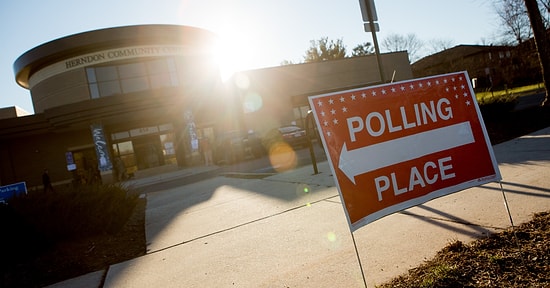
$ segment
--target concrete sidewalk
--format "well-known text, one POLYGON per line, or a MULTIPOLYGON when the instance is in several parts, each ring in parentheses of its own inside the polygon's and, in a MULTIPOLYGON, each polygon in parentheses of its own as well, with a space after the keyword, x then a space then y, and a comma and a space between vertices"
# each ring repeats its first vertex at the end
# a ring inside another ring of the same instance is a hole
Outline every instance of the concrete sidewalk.
MULTIPOLYGON (((106 274, 101 271, 57 284, 51 287, 100 287, 104 276, 104 287, 364 287, 357 257, 341 203, 327 161, 319 164, 319 174, 313 175, 312 167, 308 166, 261 179, 239 179, 219 177, 181 187, 149 194, 146 215, 147 255, 111 266, 106 274)), ((369 288, 382 283, 421 264, 452 240, 469 241, 509 227, 510 223, 499 183, 493 183, 452 194, 379 220, 360 229, 353 234, 369 288)), ((550 210, 550 127, 526 136, 493 147, 503 177, 501 181, 515 225, 530 220, 534 213, 550 210)))

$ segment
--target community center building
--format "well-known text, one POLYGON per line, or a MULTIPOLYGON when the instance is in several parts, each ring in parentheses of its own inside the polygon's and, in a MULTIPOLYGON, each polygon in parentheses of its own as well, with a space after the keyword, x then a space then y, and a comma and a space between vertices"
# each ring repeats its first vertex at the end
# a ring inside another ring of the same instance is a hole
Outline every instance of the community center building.
MULTIPOLYGON (((38 187, 42 185, 41 175, 46 168, 54 184, 94 181, 99 175, 103 182, 117 181, 123 176, 152 168, 170 165, 185 167, 201 165, 199 147, 201 139, 208 139, 214 144, 217 138, 231 131, 253 131, 260 136, 268 130, 293 122, 301 126, 309 108, 307 102, 307 96, 377 84, 381 84, 377 58, 373 55, 324 62, 289 65, 239 72, 226 82, 222 81, 213 53, 217 35, 203 29, 176 25, 137 25, 96 30, 68 36, 38 46, 21 55, 14 63, 15 79, 20 86, 30 90, 35 114, 28 115, 16 107, 0 108, 0 186, 25 181, 28 187, 38 187)), ((395 81, 413 78, 406 52, 381 54, 381 62, 386 79, 395 81)))

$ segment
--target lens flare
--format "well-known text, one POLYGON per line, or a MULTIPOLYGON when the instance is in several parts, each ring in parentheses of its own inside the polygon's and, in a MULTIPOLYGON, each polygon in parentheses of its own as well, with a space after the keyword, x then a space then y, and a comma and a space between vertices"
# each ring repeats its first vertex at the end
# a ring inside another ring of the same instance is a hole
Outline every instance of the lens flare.
POLYGON ((334 232, 330 232, 328 233, 327 234, 327 238, 329 242, 336 242, 336 240, 337 238, 335 233, 334 232))
POLYGON ((260 110, 263 105, 263 101, 261 96, 258 94, 254 92, 250 92, 245 95, 245 96, 243 100, 243 105, 244 111, 245 113, 249 113, 254 112, 260 110))
POLYGON ((295 152, 291 146, 286 143, 282 142, 278 142, 273 144, 269 150, 269 158, 272 165, 277 172, 281 172, 290 170, 296 167, 297 163, 297 156, 295 152))
POLYGON ((341 241, 340 237, 338 237, 336 233, 331 231, 326 234, 326 243, 329 249, 335 250, 341 248, 341 241))
POLYGON ((234 79, 234 84, 240 89, 245 90, 249 88, 250 86, 250 81, 248 76, 242 73, 236 73, 234 79))
POLYGON ((305 202, 305 206, 307 207, 311 207, 310 199, 311 201, 310 187, 306 184, 298 184, 296 188, 296 197, 305 202))
POLYGON ((302 196, 306 195, 311 191, 309 186, 306 184, 299 184, 297 187, 297 194, 298 196, 302 196))

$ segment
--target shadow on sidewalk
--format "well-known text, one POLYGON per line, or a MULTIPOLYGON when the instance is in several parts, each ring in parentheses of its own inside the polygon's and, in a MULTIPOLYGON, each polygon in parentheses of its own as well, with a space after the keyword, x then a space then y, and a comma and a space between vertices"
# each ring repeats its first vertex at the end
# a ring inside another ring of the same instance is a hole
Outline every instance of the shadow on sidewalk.
POLYGON ((550 161, 550 127, 549 127, 527 135, 525 135, 503 143, 493 146, 493 147, 498 164, 525 164, 529 165, 531 161, 550 161))
POLYGON ((413 217, 417 219, 425 222, 432 225, 438 226, 447 230, 457 233, 472 237, 478 237, 481 235, 487 235, 493 232, 488 229, 478 225, 470 222, 466 220, 433 208, 423 205, 419 205, 415 207, 417 207, 436 214, 442 216, 441 218, 430 217, 423 215, 418 214, 408 211, 402 211, 398 213, 413 217), (465 225, 471 228, 471 229, 460 228, 454 225, 448 224, 446 223, 460 224, 465 225))
MULTIPOLYGON (((550 198, 550 189, 546 188, 529 185, 508 182, 502 181, 502 187, 505 193, 511 193, 523 195, 528 196, 540 197, 545 198, 550 198), (538 191, 544 193, 549 193, 546 195, 535 192, 529 192, 515 189, 513 190, 508 188, 507 186, 513 186, 526 189, 529 190, 533 190, 538 191)), ((491 187, 484 185, 478 187, 491 190, 501 191, 500 187, 491 187)))

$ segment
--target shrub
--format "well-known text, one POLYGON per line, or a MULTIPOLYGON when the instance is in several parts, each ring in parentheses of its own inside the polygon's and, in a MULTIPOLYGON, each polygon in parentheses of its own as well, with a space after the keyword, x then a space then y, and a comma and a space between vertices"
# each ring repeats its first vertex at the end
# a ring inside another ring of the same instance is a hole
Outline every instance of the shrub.
POLYGON ((111 184, 107 185, 100 184, 88 186, 84 185, 62 189, 58 189, 54 192, 46 193, 39 191, 32 191, 27 194, 11 199, 9 203, 0 208, 1 225, 5 232, 0 243, 1 247, 25 248, 20 250, 22 251, 31 247, 39 249, 56 242, 105 233, 113 234, 121 229, 131 214, 137 202, 137 195, 129 193, 127 188, 119 185, 111 184))
POLYGON ((43 249, 48 244, 46 240, 40 236, 34 228, 24 221, 24 220, 12 206, 3 204, 0 204, 0 226, 2 229, 2 237, 0 237, 0 247, 3 247, 2 257, 0 257, 0 267, 3 271, 5 269, 5 265, 9 265, 12 259, 25 259, 34 255, 43 249))
POLYGON ((518 97, 512 94, 508 94, 510 95, 506 95, 495 97, 487 97, 478 99, 480 110, 485 120, 498 119, 504 117, 510 112, 513 111, 518 101, 518 97))

